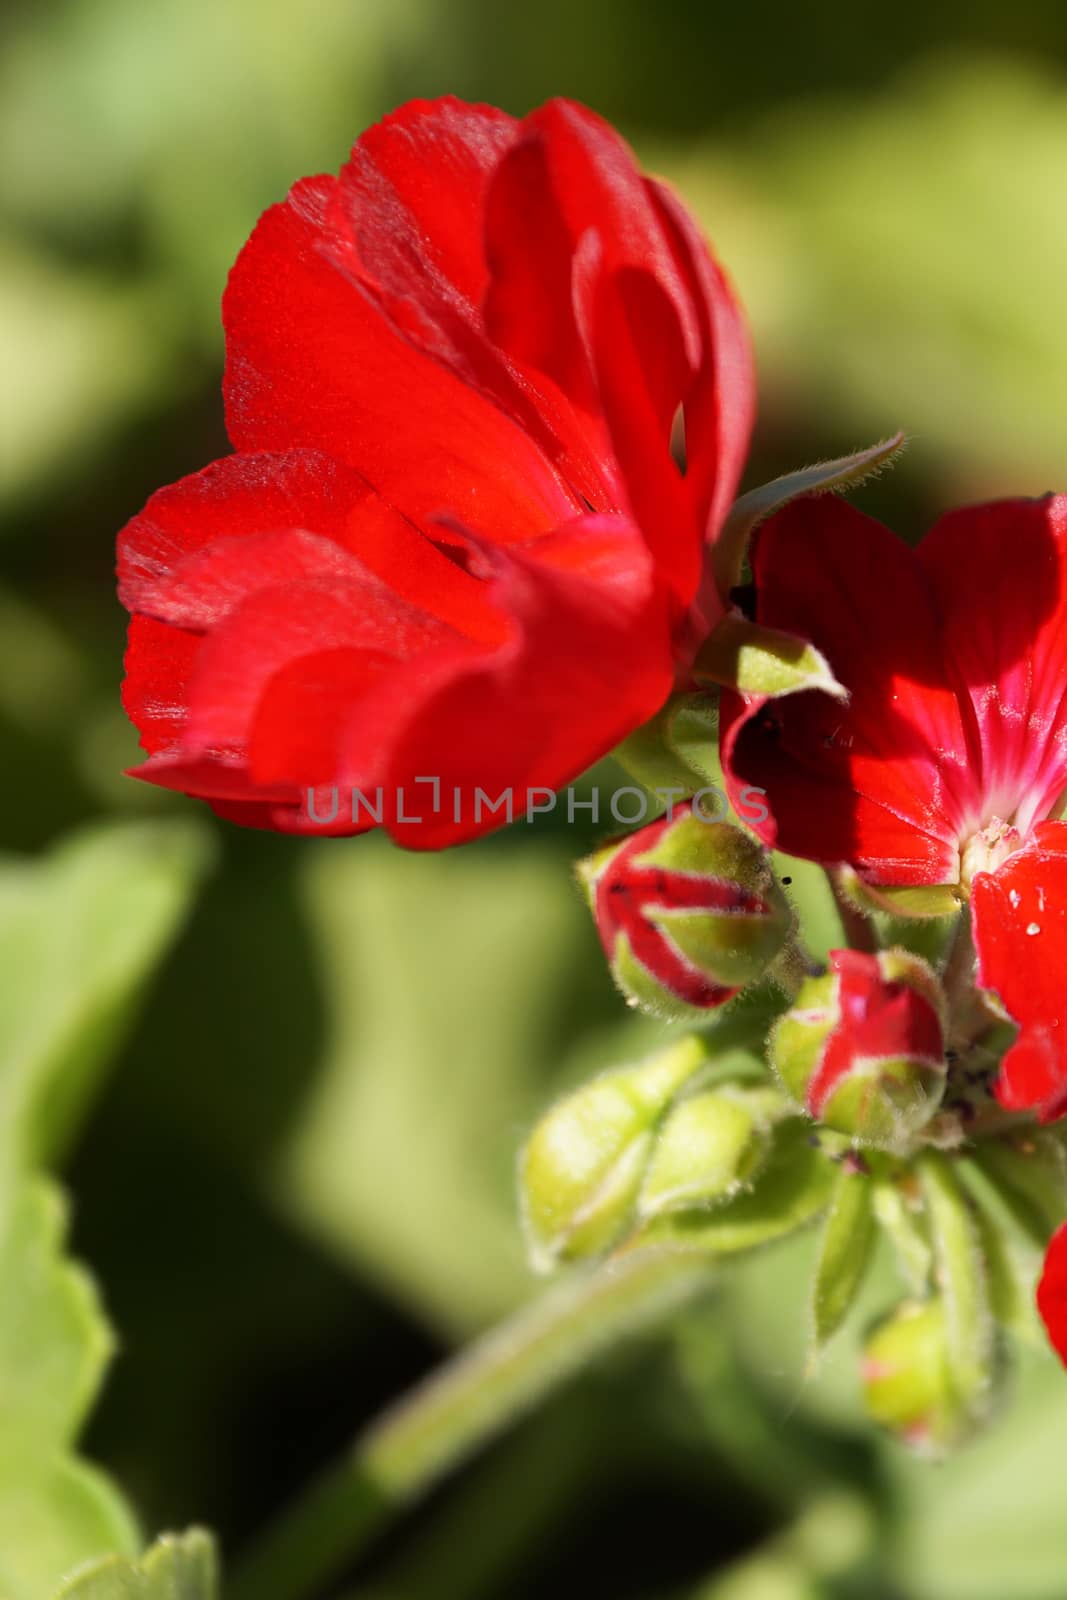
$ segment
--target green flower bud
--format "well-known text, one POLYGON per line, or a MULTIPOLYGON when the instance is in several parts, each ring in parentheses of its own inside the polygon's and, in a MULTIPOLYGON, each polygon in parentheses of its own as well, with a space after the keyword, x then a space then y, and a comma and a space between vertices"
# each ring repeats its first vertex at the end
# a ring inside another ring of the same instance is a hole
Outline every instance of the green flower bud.
POLYGON ((724 1003, 744 987, 760 978, 781 951, 792 926, 789 907, 776 881, 768 853, 749 835, 728 822, 713 821, 688 806, 589 857, 578 868, 613 975, 630 1002, 664 1017, 692 1017, 724 1003))
POLYGON ((905 1302, 875 1327, 864 1345, 862 1372, 866 1407, 873 1419, 909 1446, 924 1455, 942 1455, 963 1440, 973 1422, 953 1383, 945 1305, 938 1298, 922 1302, 905 1302))
POLYGON ((920 957, 899 949, 872 955, 850 950, 830 952, 830 973, 804 982, 793 1007, 774 1028, 771 1041, 771 1062, 790 1095, 814 1118, 862 1143, 894 1150, 906 1149, 939 1109, 947 1074, 944 1053, 944 1000, 935 974, 920 957))
POLYGON ((632 1230, 637 1203, 662 1117, 681 1089, 706 1063, 706 1049, 700 1040, 687 1039, 637 1066, 608 1071, 560 1100, 535 1127, 520 1156, 519 1176, 521 1203, 531 1257, 540 1271, 560 1262, 605 1253, 632 1230))
POLYGON ((766 1093, 727 1085, 694 1093, 679 1101, 668 1113, 651 1154, 638 1204, 643 1219, 668 1212, 707 1207, 732 1198, 753 1181, 766 1160, 771 1144, 771 1120, 766 1093))

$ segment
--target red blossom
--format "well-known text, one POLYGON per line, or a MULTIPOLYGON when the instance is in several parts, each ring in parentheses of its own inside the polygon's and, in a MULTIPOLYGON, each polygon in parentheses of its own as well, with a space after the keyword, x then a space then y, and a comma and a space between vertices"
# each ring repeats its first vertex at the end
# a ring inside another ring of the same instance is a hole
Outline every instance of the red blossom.
POLYGON ((851 697, 845 706, 819 693, 803 693, 775 702, 724 696, 720 744, 731 790, 753 783, 766 789, 770 818, 756 827, 767 842, 825 864, 849 863, 872 885, 960 884, 961 896, 971 893, 980 982, 996 991, 1021 1030, 997 1084, 1004 1104, 1055 1116, 1067 1109, 1067 1058, 1058 1016, 1067 987, 1067 824, 1050 822, 1067 784, 1067 496, 962 509, 942 519, 914 552, 881 525, 838 500, 796 501, 763 528, 755 555, 758 621, 806 636, 821 650, 851 697))
MULTIPOLYGON (((132 614, 124 700, 149 757, 136 775, 203 798, 234 821, 283 830, 318 828, 301 804, 309 788, 334 785, 384 791, 385 823, 405 844, 439 847, 487 829, 495 817, 471 814, 470 793, 510 789, 518 812, 531 792, 566 784, 660 707, 688 642, 704 554, 735 494, 752 420, 753 385, 748 342, 735 300, 686 211, 666 188, 641 174, 621 137, 585 108, 555 101, 523 120, 448 99, 407 105, 361 137, 339 177, 307 178, 263 217, 235 265, 225 296, 227 426, 237 453, 156 494, 119 539, 120 594, 132 614), (401 822, 397 795, 425 775, 468 797, 459 821, 450 803, 415 826, 401 822), (674 464, 670 435, 683 414, 688 468, 674 464)), ((334 831, 355 831, 343 804, 334 831)))
POLYGON ((1063 1362, 1067 1367, 1067 1222, 1058 1229, 1050 1242, 1037 1292, 1038 1309, 1045 1324, 1051 1343, 1063 1362))

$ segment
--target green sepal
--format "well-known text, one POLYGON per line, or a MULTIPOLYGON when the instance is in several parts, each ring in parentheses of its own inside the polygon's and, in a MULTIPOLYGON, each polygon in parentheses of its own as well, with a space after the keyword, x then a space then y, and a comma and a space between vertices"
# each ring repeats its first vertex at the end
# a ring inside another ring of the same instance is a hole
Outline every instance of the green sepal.
POLYGON ((847 700, 848 692, 836 679, 827 660, 815 646, 800 636, 758 624, 733 611, 725 615, 713 628, 694 660, 693 675, 697 682, 726 687, 744 694, 771 697, 778 697, 807 690, 820 690, 838 699, 847 700))
POLYGON ((823 1228, 813 1284, 812 1307, 813 1345, 815 1356, 819 1353, 845 1320, 857 1297, 870 1261, 874 1236, 873 1181, 864 1169, 847 1161, 841 1165, 823 1228))
POLYGON ((752 1188, 713 1210, 695 1208, 654 1218, 638 1235, 641 1242, 658 1241, 715 1254, 738 1253, 785 1236, 814 1219, 830 1202, 836 1169, 807 1123, 793 1117, 776 1127, 769 1154, 752 1188))
POLYGON ((724 598, 740 582, 750 538, 755 528, 790 501, 802 495, 835 492, 856 486, 888 465, 905 445, 905 434, 899 432, 890 438, 851 455, 816 464, 773 480, 744 494, 734 503, 715 544, 713 562, 718 591, 724 598))
POLYGON ((717 697, 702 691, 673 695, 656 715, 639 727, 614 749, 613 756, 626 771, 653 794, 659 789, 680 799, 710 785, 721 785, 722 775, 717 759, 718 727, 717 697))
POLYGON ((933 885, 906 887, 870 885, 852 867, 844 866, 837 869, 836 877, 841 889, 858 909, 865 913, 880 912, 905 920, 943 919, 958 914, 963 902, 957 885, 933 885))
POLYGON ((217 1557, 214 1542, 206 1531, 195 1529, 181 1535, 163 1536, 138 1564, 117 1556, 105 1558, 83 1569, 59 1589, 53 1600, 217 1600, 219 1590, 217 1557))

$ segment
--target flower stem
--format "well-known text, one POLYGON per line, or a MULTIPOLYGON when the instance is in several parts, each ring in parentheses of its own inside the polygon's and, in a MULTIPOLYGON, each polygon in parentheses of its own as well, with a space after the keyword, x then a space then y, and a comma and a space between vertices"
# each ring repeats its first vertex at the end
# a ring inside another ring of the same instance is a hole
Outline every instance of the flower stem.
POLYGON ((845 939, 849 947, 869 954, 877 952, 879 945, 877 931, 872 921, 855 903, 844 888, 837 873, 828 868, 826 874, 840 919, 845 939))
POLYGON ((393 1517, 437 1480, 617 1340, 647 1328, 709 1287, 714 1269, 703 1256, 666 1249, 640 1249, 564 1282, 452 1359, 407 1397, 370 1425, 345 1456, 273 1525, 236 1573, 227 1590, 228 1600, 304 1600, 354 1561, 393 1517))

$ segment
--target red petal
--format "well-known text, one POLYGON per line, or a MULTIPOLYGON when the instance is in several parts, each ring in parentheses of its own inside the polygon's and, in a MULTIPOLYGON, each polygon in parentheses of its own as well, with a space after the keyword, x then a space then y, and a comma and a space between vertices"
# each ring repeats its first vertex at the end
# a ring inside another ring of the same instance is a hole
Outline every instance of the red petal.
POLYGON ((360 286, 337 265, 352 247, 329 214, 338 186, 332 178, 314 178, 297 185, 286 202, 266 212, 232 270, 223 308, 227 339, 226 399, 229 432, 238 450, 284 450, 296 445, 319 449, 358 469, 399 509, 419 522, 443 512, 456 515, 494 541, 530 538, 580 510, 580 500, 567 490, 536 443, 492 402, 402 337, 360 286))
MULTIPOLYGON (((256 591, 236 607, 202 644, 190 688, 190 709, 185 738, 188 749, 238 749, 247 743, 269 680, 302 659, 328 652, 354 652, 359 662, 324 686, 335 727, 344 726, 359 671, 369 686, 387 666, 459 637, 443 624, 409 606, 367 573, 362 581, 304 581, 256 591)), ((332 781, 333 772, 309 774, 303 782, 332 781)), ((329 714, 320 706, 315 715, 329 714)))
POLYGON ((1067 1045, 1062 1018, 1067 987, 1067 823, 1047 822, 1035 828, 1031 843, 1011 857, 993 874, 981 873, 974 879, 972 905, 979 984, 996 992, 1009 1015, 1019 1026, 1019 1035, 1004 1057, 996 1087, 998 1099, 1008 1110, 1036 1109, 1045 1121, 1067 1113, 1067 1045))
POLYGON ((847 706, 819 692, 796 694, 768 704, 724 695, 722 710, 723 755, 735 796, 745 783, 766 788, 773 818, 758 831, 786 851, 831 864, 847 860, 885 884, 955 882, 959 876, 958 840, 978 802, 967 736, 941 654, 938 614, 916 555, 884 527, 838 499, 828 496, 797 501, 773 518, 760 533, 755 558, 759 621, 811 639, 826 655, 839 681, 851 692, 847 706))
POLYGON ((741 307, 720 266, 712 256, 693 218, 670 189, 654 182, 649 187, 673 236, 681 270, 685 273, 700 318, 703 355, 698 375, 684 403, 687 452, 687 483, 696 505, 698 519, 711 539, 717 534, 736 496, 747 455, 755 413, 755 372, 750 338, 741 307))
POLYGON ((476 789, 494 798, 503 790, 511 791, 513 815, 521 817, 539 789, 557 790, 610 750, 663 703, 674 680, 665 596, 654 584, 648 555, 638 531, 619 519, 587 518, 523 554, 500 552, 493 596, 500 610, 514 620, 511 640, 491 655, 452 662, 438 687, 421 703, 396 742, 389 774, 390 789, 411 785, 417 775, 437 776, 445 798, 439 813, 407 828, 397 818, 391 830, 401 843, 419 848, 438 848, 487 831, 505 819, 475 816, 476 789), (593 566, 592 576, 574 564, 574 540, 588 539, 605 562, 613 541, 616 582, 606 587, 593 566), (453 805, 454 790, 461 795, 458 817, 453 805), (557 559, 558 566, 540 558, 543 553, 557 559))
POLYGON ((280 529, 303 528, 341 540, 353 507, 373 494, 365 480, 337 462, 311 451, 294 452, 227 457, 156 492, 118 536, 119 597, 128 610, 152 613, 160 584, 166 584, 178 563, 219 538, 238 538, 280 529))
MULTIPOLYGON (((602 426, 551 367, 538 370, 535 350, 525 362, 506 343, 498 343, 485 311, 491 297, 490 258, 501 246, 493 199, 501 171, 507 168, 522 127, 492 109, 446 100, 409 103, 359 139, 342 174, 330 218, 339 241, 334 260, 360 284, 404 338, 489 397, 521 426, 559 469, 575 493, 602 511, 616 506, 614 469, 602 426)), ((563 331, 571 322, 569 260, 564 280, 540 282, 540 251, 527 263, 520 237, 517 290, 524 318, 531 324, 546 290, 557 290, 547 313, 563 331)), ((555 218, 538 209, 536 189, 523 193, 521 215, 508 214, 503 226, 527 234, 552 229, 555 218)))
POLYGON ((217 623, 239 601, 261 587, 306 577, 358 579, 367 567, 403 599, 430 612, 472 638, 493 643, 502 637, 501 623, 487 600, 484 586, 446 551, 455 538, 438 529, 436 538, 425 535, 384 501, 358 474, 312 451, 296 451, 285 454, 234 455, 157 492, 119 537, 120 596, 129 609, 189 628, 206 629, 217 623))
POLYGON ((813 1116, 818 1118, 843 1077, 860 1063, 878 1059, 917 1058, 939 1066, 943 1060, 944 1044, 940 1019, 927 997, 903 982, 886 980, 878 956, 854 950, 831 950, 828 963, 837 978, 836 999, 839 1015, 808 1088, 807 1105, 813 1116))
POLYGON ((1067 1365, 1067 1224, 1063 1224, 1055 1233, 1048 1247, 1042 1274, 1037 1290, 1037 1305, 1053 1347, 1066 1367, 1067 1365))
POLYGON ((122 697, 126 712, 139 731, 141 747, 150 755, 177 747, 182 739, 187 715, 188 687, 196 654, 202 641, 198 635, 188 634, 155 621, 134 616, 130 622, 122 697))
POLYGON ((958 510, 943 518, 921 543, 917 553, 932 586, 941 617, 939 643, 955 667, 961 696, 973 708, 983 809, 974 826, 982 826, 993 816, 1012 820, 1023 834, 1050 809, 1067 784, 1067 748, 1062 737, 1067 686, 1067 630, 1062 622, 1067 606, 1067 497, 1048 496, 1037 500, 1011 500, 958 510))

